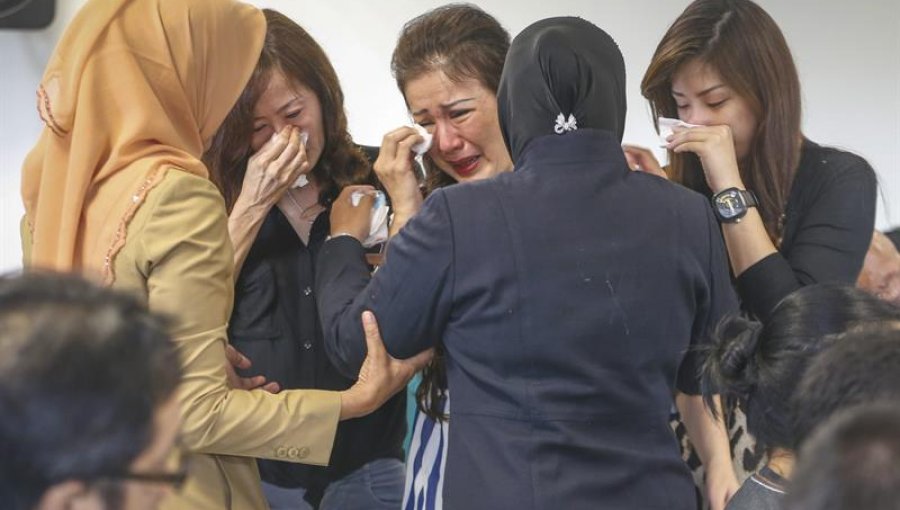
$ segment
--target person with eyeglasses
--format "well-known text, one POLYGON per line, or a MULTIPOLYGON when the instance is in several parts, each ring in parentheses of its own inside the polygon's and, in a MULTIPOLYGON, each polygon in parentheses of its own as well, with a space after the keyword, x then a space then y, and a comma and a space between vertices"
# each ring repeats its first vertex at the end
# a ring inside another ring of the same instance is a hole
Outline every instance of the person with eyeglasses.
POLYGON ((66 28, 49 60, 38 88, 38 113, 45 127, 22 166, 22 195, 25 213, 21 226, 23 264, 25 268, 74 272, 136 296, 151 310, 172 316, 171 332, 184 375, 177 391, 183 417, 182 436, 194 459, 185 489, 162 504, 170 510, 238 510, 267 508, 255 458, 322 466, 330 464, 338 422, 368 415, 403 388, 429 355, 401 361, 387 355, 380 341, 369 346, 368 362, 345 390, 287 389, 274 394, 255 387, 262 377, 238 378, 228 362, 246 370, 250 360, 230 348, 228 326, 234 300, 234 252, 228 233, 225 203, 201 157, 242 92, 259 60, 268 24, 258 8, 233 0, 87 0, 66 28))
POLYGON ((117 291, 101 288, 77 277, 48 273, 0 277, 0 503, 6 510, 105 509, 153 509, 186 479, 186 465, 179 440, 180 412, 175 392, 182 374, 174 345, 167 332, 168 320, 149 311, 137 299, 117 291))

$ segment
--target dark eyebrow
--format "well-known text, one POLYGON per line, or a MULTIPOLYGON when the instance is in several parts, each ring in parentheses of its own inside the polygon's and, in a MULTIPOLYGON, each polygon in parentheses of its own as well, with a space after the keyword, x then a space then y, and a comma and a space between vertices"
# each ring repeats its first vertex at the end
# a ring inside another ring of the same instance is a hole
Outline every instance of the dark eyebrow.
MULTIPOLYGON (((467 101, 471 101, 477 99, 474 97, 470 97, 468 98, 464 98, 453 101, 449 103, 443 104, 440 105, 441 109, 449 109, 454 107, 462 103, 467 101)), ((415 116, 427 113, 429 109, 425 108, 411 113, 411 115, 415 116)))
MULTIPOLYGON (((704 90, 697 94, 698 97, 706 95, 720 88, 725 87, 725 84, 718 84, 704 90)), ((673 96, 684 97, 684 93, 679 92, 673 89, 671 92, 673 96)))

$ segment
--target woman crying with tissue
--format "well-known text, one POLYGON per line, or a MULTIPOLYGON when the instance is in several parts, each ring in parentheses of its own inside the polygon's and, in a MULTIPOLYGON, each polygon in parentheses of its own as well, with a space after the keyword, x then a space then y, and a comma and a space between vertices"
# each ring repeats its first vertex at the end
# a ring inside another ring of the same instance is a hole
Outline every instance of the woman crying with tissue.
MULTIPOLYGON (((336 73, 323 50, 304 29, 277 11, 265 10, 267 32, 259 62, 237 105, 222 125, 205 157, 229 209, 229 232, 235 247, 235 303, 228 330, 233 344, 254 362, 245 375, 262 375, 286 388, 338 390, 352 386, 356 377, 346 377, 335 369, 324 350, 313 288, 315 259, 329 232, 328 207, 344 186, 374 182, 370 161, 377 151, 353 144, 348 132, 342 92, 336 73)), ((314 467, 270 460, 258 461, 264 492, 272 509, 346 509, 350 508, 393 509, 400 507, 404 476, 402 443, 406 432, 406 394, 402 391, 369 416, 339 424, 329 467, 314 467)))
MULTIPOLYGON (((450 4, 427 11, 404 24, 392 56, 392 71, 406 103, 413 125, 396 128, 385 135, 374 170, 391 198, 394 214, 389 233, 395 234, 422 208, 423 196, 446 186, 490 178, 513 168, 500 131, 496 96, 504 61, 510 42, 509 34, 494 17, 472 4, 450 4)), ((417 407, 408 455, 403 510, 432 510, 441 508, 443 479, 446 461, 450 407, 443 348, 439 344, 434 357, 422 373, 421 381, 416 390, 417 407)))
MULTIPOLYGON (((389 351, 404 358, 441 342, 446 350, 448 384, 453 393, 446 476, 443 491, 445 508, 601 508, 696 509, 691 476, 681 459, 667 418, 677 389, 700 399, 696 351, 720 317, 736 309, 724 247, 711 212, 702 196, 654 177, 629 171, 620 147, 625 117, 625 66, 617 45, 604 31, 579 18, 552 18, 530 25, 512 42, 498 87, 497 110, 503 139, 516 171, 436 190, 389 243, 385 262, 373 276, 366 271, 361 242, 368 224, 368 213, 340 196, 333 204, 331 218, 334 237, 325 243, 317 268, 318 299, 326 341, 342 371, 352 373, 363 360, 362 330, 350 318, 368 309, 377 317, 389 351), (655 321, 640 320, 649 308, 656 311, 655 321), (675 255, 658 247, 669 244, 681 247, 675 255)), ((723 430, 709 434, 709 443, 727 446, 723 430)))
MULTIPOLYGON (((675 20, 658 46, 640 86, 661 126, 668 117, 682 121, 664 141, 670 157, 669 177, 708 196, 724 236, 739 295, 746 310, 763 321, 782 298, 802 286, 820 282, 855 283, 873 234, 877 183, 871 166, 859 156, 815 143, 804 137, 801 128, 801 95, 798 74, 785 38, 774 20, 752 0, 696 0, 675 20)), ((656 162, 633 153, 632 162, 661 173, 656 162)))
MULTIPOLYGON (((669 165, 665 172, 647 150, 625 146, 631 166, 672 179, 707 196, 723 235, 742 308, 753 317, 765 323, 774 307, 786 296, 802 286, 823 282, 854 284, 872 238, 875 218, 876 180, 871 166, 859 156, 812 142, 804 136, 801 127, 801 94, 797 70, 785 39, 777 24, 763 9, 750 0, 698 0, 689 5, 663 36, 643 79, 641 92, 648 99, 669 156, 669 165)), ((766 452, 749 442, 740 409, 728 414, 736 468, 741 479, 758 468, 766 452)))

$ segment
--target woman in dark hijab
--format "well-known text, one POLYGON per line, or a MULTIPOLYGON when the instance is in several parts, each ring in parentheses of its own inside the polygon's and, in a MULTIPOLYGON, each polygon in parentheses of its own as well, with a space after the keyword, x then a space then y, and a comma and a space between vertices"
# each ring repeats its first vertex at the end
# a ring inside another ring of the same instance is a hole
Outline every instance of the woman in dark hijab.
POLYGON ((681 458, 667 417, 676 391, 699 395, 698 362, 690 348, 701 342, 723 315, 736 309, 723 243, 704 197, 651 175, 629 171, 620 146, 625 117, 624 64, 615 42, 598 27, 578 18, 553 18, 529 26, 512 42, 498 93, 501 126, 516 172, 437 190, 390 243, 385 263, 370 280, 359 239, 368 234, 368 208, 352 206, 350 194, 365 187, 348 188, 332 207, 332 238, 325 244, 316 271, 326 345, 339 367, 350 373, 366 355, 364 337, 357 319, 365 308, 376 313, 389 353, 404 358, 442 341, 446 348, 448 379, 454 393, 454 423, 450 433, 444 499, 446 508, 626 508, 694 510, 696 503, 691 476, 681 458))

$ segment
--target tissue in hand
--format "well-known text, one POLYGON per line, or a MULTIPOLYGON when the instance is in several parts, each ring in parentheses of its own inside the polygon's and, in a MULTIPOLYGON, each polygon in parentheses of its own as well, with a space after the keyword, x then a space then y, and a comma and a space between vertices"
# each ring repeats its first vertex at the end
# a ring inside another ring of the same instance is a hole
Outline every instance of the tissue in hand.
MULTIPOLYGON (((363 247, 368 247, 385 242, 388 237, 388 218, 390 209, 386 202, 386 198, 383 192, 379 191, 375 191, 370 224, 369 235, 362 243, 363 247)), ((354 207, 358 206, 360 199, 367 193, 358 191, 351 194, 351 202, 354 207)))
POLYGON ((419 156, 421 156, 429 150, 431 146, 433 138, 433 135, 428 132, 424 127, 418 124, 414 124, 412 126, 423 139, 423 141, 416 144, 412 146, 412 151, 416 153, 419 156))
POLYGON ((658 117, 659 134, 659 138, 662 145, 660 146, 664 147, 668 145, 667 138, 673 134, 675 127, 689 128, 700 127, 699 125, 689 124, 677 119, 662 117, 658 117))
MULTIPOLYGON (((306 174, 301 174, 296 180, 292 186, 294 188, 300 188, 307 185, 309 181, 306 174)), ((299 136, 300 136, 300 140, 305 149, 308 141, 309 134, 305 132, 301 132, 299 136)))

